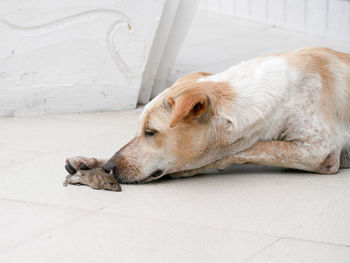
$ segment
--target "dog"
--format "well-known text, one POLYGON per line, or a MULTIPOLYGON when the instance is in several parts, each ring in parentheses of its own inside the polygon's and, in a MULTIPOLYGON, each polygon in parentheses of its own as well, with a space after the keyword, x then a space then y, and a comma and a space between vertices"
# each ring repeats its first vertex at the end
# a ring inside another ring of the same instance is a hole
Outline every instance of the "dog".
POLYGON ((340 168, 348 168, 350 164, 350 55, 327 48, 315 47, 260 57, 239 64, 217 74, 199 72, 188 75, 180 79, 146 105, 141 115, 139 127, 136 136, 116 153, 108 161, 83 157, 68 158, 68 162, 72 169, 71 173, 80 170, 88 174, 90 168, 103 167, 106 172, 112 172, 120 183, 140 183, 152 181, 168 175, 174 178, 191 176, 212 168, 223 169, 232 164, 243 164, 247 163, 296 169, 323 174, 335 174, 340 168))

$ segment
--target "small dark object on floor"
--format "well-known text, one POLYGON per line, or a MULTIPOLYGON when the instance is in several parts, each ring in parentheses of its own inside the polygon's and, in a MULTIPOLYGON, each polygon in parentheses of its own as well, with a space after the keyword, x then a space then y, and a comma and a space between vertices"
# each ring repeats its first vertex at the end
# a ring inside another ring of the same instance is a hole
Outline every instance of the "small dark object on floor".
POLYGON ((67 186, 69 184, 76 184, 87 185, 94 189, 102 189, 114 191, 121 191, 121 187, 118 182, 114 177, 112 174, 107 173, 102 169, 104 168, 93 168, 95 169, 85 170, 79 170, 75 173, 73 174, 69 174, 63 184, 63 186, 67 186))

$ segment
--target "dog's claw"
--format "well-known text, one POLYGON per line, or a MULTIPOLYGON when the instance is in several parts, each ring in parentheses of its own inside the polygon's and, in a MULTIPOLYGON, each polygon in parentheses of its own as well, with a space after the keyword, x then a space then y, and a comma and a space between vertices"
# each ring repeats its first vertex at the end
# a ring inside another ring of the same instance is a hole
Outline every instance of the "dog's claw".
POLYGON ((68 162, 65 166, 65 170, 66 169, 68 173, 73 174, 75 174, 77 172, 75 168, 69 163, 68 162))
POLYGON ((82 163, 79 168, 79 169, 84 170, 89 170, 90 169, 86 164, 82 163))

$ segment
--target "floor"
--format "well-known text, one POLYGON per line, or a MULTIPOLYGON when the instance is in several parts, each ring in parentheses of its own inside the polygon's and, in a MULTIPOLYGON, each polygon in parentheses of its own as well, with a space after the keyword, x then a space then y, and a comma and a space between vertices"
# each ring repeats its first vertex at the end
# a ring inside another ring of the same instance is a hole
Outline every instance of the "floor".
MULTIPOLYGON (((140 108, 130 111, 57 115, 37 117, 0 118, 0 262, 168 262, 328 262, 350 262, 350 170, 341 170, 337 175, 323 175, 271 168, 248 166, 235 166, 221 173, 205 174, 186 179, 166 180, 144 185, 124 185, 121 193, 89 189, 84 186, 62 186, 65 177, 64 162, 66 157, 78 155, 109 157, 132 137, 136 130, 140 108)), ((196 17, 193 30, 203 28, 205 19, 209 24, 207 32, 215 32, 213 24, 220 25, 220 21, 216 15, 200 14, 196 17)), ((179 63, 185 59, 184 50, 176 66, 179 70, 178 74, 196 66, 179 63)), ((260 33, 261 26, 255 25, 255 33, 279 35, 280 29, 270 29, 260 33)), ((226 61, 208 64, 208 68, 221 69, 226 61)), ((187 38, 183 48, 189 50, 196 39, 187 38)), ((238 30, 237 41, 242 45, 245 32, 238 30)), ((186 59, 196 61, 199 52, 194 52, 186 59)), ((236 20, 241 24, 254 29, 252 24, 236 20)), ((213 50, 223 58, 222 49, 213 50)), ((251 48, 251 55, 255 56, 255 49, 251 48)), ((204 56, 197 66, 205 62, 204 56)), ((203 41, 204 35, 198 42, 203 41)))

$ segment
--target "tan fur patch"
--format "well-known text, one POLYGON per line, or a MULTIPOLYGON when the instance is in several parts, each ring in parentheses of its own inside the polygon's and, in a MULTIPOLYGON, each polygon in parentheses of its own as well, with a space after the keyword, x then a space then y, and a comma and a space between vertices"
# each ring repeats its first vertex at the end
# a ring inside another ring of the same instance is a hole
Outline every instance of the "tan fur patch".
POLYGON ((321 47, 314 47, 316 48, 311 48, 313 51, 322 53, 326 54, 330 54, 337 57, 339 59, 343 62, 350 65, 350 54, 345 53, 330 49, 331 48, 321 47))
POLYGON ((332 121, 336 116, 336 112, 334 102, 331 98, 335 97, 336 90, 334 84, 334 78, 333 74, 330 69, 330 64, 329 57, 332 55, 329 48, 309 48, 296 51, 288 52, 279 54, 278 56, 282 56, 286 58, 290 66, 298 70, 301 74, 306 75, 310 73, 318 74, 321 78, 322 86, 320 97, 319 105, 325 120, 330 128, 333 129, 332 125, 332 121))
POLYGON ((182 95, 176 102, 173 97, 169 97, 168 100, 172 107, 173 115, 170 125, 170 127, 174 127, 179 121, 184 119, 190 116, 194 118, 198 117, 207 110, 207 105, 208 103, 206 94, 199 92, 191 91, 186 94, 182 95))
POLYGON ((205 97, 208 101, 206 108, 211 116, 216 115, 217 111, 219 105, 228 106, 225 104, 231 104, 236 96, 236 95, 228 82, 222 82, 204 81, 198 82, 198 79, 211 75, 208 73, 200 72, 191 74, 178 80, 167 94, 168 96, 168 100, 171 105, 176 104, 177 100, 185 99, 188 103, 196 98, 202 101, 205 97), (188 96, 192 99, 190 101, 188 96))

